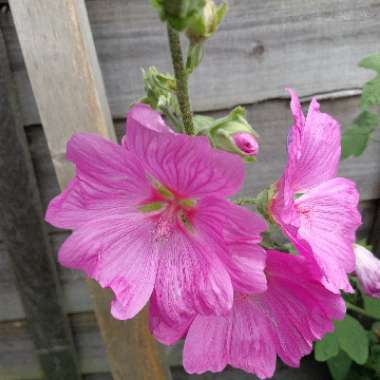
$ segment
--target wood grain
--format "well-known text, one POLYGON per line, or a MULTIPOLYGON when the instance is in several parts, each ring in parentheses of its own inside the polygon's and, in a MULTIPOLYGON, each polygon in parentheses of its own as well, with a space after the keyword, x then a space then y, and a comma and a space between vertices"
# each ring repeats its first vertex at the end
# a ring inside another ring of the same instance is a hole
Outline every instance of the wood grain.
MULTIPOLYGON (((14 21, 36 101, 56 173, 61 189, 67 184, 72 175, 72 170, 65 158, 66 143, 72 133, 80 131, 95 132, 114 141, 115 136, 90 28, 85 4, 83 0, 52 0, 48 2, 44 0, 11 0, 10 4, 14 21)), ((101 289, 93 282, 89 282, 99 324, 106 346, 110 367, 115 380, 153 380, 167 379, 170 375, 165 365, 159 361, 160 354, 158 347, 149 334, 144 312, 134 322, 121 322, 112 318, 109 311, 111 298, 109 293, 101 289)))
MULTIPOLYGON (((194 109, 198 111, 228 108, 237 104, 248 104, 258 101, 286 96, 284 88, 291 85, 302 95, 306 95, 361 88, 364 82, 373 75, 370 71, 358 68, 357 64, 363 57, 380 49, 380 29, 377 24, 380 14, 380 0, 281 0, 230 0, 230 10, 219 31, 207 44, 204 62, 191 78, 190 85, 194 109)), ((129 104, 139 98, 143 92, 140 68, 155 64, 159 69, 171 71, 170 61, 164 27, 147 1, 135 0, 90 0, 88 4, 89 15, 113 117, 123 117, 129 104)), ((0 17, 6 32, 6 39, 21 98, 25 124, 39 124, 39 118, 12 23, 10 13, 0 17)))
POLYGON ((0 228, 5 249, 9 256, 12 269, 8 268, 14 275, 14 283, 17 287, 19 296, 21 300, 38 358, 45 376, 50 380, 64 380, 68 379, 79 380, 80 376, 70 328, 62 306, 62 293, 57 273, 56 265, 42 217, 42 207, 27 145, 24 129, 18 116, 19 112, 4 42, 1 31, 0 32, 0 170, 2 178, 0 182, 0 191, 1 209, 0 228))

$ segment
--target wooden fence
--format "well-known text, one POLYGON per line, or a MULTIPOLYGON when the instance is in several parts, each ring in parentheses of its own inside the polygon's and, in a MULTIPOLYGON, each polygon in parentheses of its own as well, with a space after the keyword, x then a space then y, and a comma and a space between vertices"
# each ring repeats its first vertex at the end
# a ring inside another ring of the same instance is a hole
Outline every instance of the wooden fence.
MULTIPOLYGON (((48 202, 71 177, 72 169, 64 159, 66 141, 74 131, 92 131, 114 140, 121 135, 124 125, 124 116, 129 104, 144 94, 140 68, 154 64, 161 70, 170 71, 170 61, 164 27, 146 0, 9 0, 0 2, 0 325, 0 380, 40 379, 44 370, 49 373, 49 379, 110 379, 110 371, 115 380, 169 379, 168 367, 180 367, 180 346, 163 351, 148 335, 145 312, 133 321, 121 322, 113 320, 108 313, 109 294, 84 279, 78 272, 56 267, 54 254, 68 234, 42 223, 42 216, 48 202)), ((195 110, 215 116, 238 104, 246 104, 249 120, 261 136, 261 151, 258 164, 250 166, 242 195, 255 193, 274 181, 280 174, 286 158, 285 145, 290 116, 284 87, 293 86, 305 100, 318 94, 324 111, 331 113, 347 128, 358 113, 358 96, 363 83, 371 77, 371 73, 356 66, 364 56, 380 50, 380 0, 285 0, 231 0, 229 13, 220 30, 208 44, 204 63, 191 79, 191 93, 195 110)), ((379 246, 380 214, 380 144, 372 143, 361 158, 345 160, 340 173, 355 180, 361 192, 361 206, 365 221, 359 234, 379 246)), ((242 373, 226 371, 225 379, 247 379, 242 373)), ((311 380, 317 372, 312 362, 304 364, 311 380)), ((187 379, 182 370, 173 370, 173 379, 187 379)), ((295 380, 298 372, 291 372, 289 379, 295 380)))

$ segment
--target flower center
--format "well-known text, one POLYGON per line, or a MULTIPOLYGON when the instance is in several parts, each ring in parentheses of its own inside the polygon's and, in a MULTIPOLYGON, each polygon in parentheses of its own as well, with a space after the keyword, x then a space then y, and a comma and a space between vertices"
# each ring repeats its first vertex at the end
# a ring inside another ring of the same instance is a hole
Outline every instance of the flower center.
POLYGON ((174 231, 182 230, 191 233, 193 230, 192 219, 195 209, 196 201, 192 199, 182 197, 177 195, 172 191, 155 180, 152 180, 153 190, 152 196, 138 207, 139 211, 149 216, 154 222, 156 226, 154 232, 154 240, 163 242, 167 241, 174 231))

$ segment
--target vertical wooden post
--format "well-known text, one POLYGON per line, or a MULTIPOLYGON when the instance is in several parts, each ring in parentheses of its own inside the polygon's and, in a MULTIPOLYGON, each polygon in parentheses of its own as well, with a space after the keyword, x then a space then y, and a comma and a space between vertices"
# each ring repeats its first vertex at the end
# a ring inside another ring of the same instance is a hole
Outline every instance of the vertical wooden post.
MULTIPOLYGON (((94 132, 115 141, 114 130, 91 32, 84 0, 10 0, 11 9, 23 54, 49 147, 60 185, 64 187, 72 175, 72 170, 65 158, 66 142, 74 132, 83 131, 94 132)), ((115 380, 158 380, 170 378, 169 369, 162 363, 160 349, 148 333, 145 311, 132 321, 124 322, 114 320, 109 313, 110 294, 97 286, 94 282, 89 282, 95 304, 97 317, 106 345, 110 367, 115 380)))
POLYGON ((5 245, 9 253, 16 279, 28 322, 28 326, 32 336, 42 369, 47 379, 54 380, 81 379, 80 375, 68 321, 62 309, 62 296, 53 255, 43 221, 41 203, 23 128, 18 117, 17 105, 3 37, 0 30, 0 171, 1 175, 0 188, 0 208, 1 212, 0 225, 5 245))

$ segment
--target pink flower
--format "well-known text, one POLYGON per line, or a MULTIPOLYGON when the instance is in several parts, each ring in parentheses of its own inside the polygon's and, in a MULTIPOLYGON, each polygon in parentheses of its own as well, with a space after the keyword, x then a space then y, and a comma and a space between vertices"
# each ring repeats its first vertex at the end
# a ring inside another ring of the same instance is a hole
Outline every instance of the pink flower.
POLYGON ((360 283, 363 290, 367 295, 371 297, 380 299, 380 260, 375 257, 371 252, 361 245, 355 244, 354 249, 355 254, 356 258, 356 266, 355 271, 360 283))
POLYGON ((238 148, 239 149, 245 154, 251 156, 255 156, 258 154, 259 150, 259 145, 256 139, 252 134, 248 133, 238 133, 233 135, 233 138, 234 142, 238 148))
POLYGON ((340 155, 340 127, 337 121, 326 114, 320 112, 320 107, 315 97, 311 102, 307 118, 304 117, 299 100, 294 91, 290 90, 291 98, 291 108, 293 115, 294 123, 289 135, 288 148, 288 162, 284 173, 275 186, 275 193, 270 209, 273 218, 293 243, 300 253, 308 258, 315 271, 321 278, 322 283, 331 291, 337 292, 341 289, 348 291, 352 291, 347 274, 355 269, 355 257, 353 251, 356 229, 361 223, 361 218, 358 209, 359 195, 354 183, 344 178, 336 178, 340 155))
POLYGON ((244 168, 240 158, 211 148, 206 137, 194 137, 171 133, 158 113, 143 105, 135 105, 128 114, 127 135, 121 146, 93 134, 75 134, 68 143, 67 158, 75 164, 77 174, 64 192, 51 201, 46 216, 48 222, 58 227, 75 230, 59 250, 59 261, 63 266, 82 270, 102 286, 111 288, 115 295, 111 311, 116 319, 130 319, 142 309, 155 289, 156 298, 164 317, 170 320, 194 310, 201 314, 223 314, 231 308, 233 300, 232 278, 239 277, 241 288, 251 291, 263 291, 267 287, 264 273, 265 253, 258 245, 261 233, 266 227, 262 219, 254 214, 233 204, 223 198, 238 192, 244 177, 244 168), (228 238, 235 244, 245 244, 257 253, 247 258, 244 254, 231 256, 228 238), (254 276, 244 275, 251 272, 255 268, 254 276))
MULTIPOLYGON (((321 339, 325 333, 334 331, 332 320, 344 318, 345 304, 340 296, 329 291, 314 278, 305 259, 274 251, 268 251, 266 272, 268 281, 267 291, 260 294, 247 295, 240 292, 235 292, 233 309, 225 316, 197 316, 183 320, 181 325, 167 325, 163 320, 153 322, 153 333, 162 342, 161 336, 171 337, 173 341, 186 334, 183 357, 186 372, 199 374, 208 371, 217 372, 222 371, 227 364, 256 375, 262 379, 274 375, 277 354, 288 366, 298 367, 301 358, 311 352, 313 341, 321 339)), ((157 306, 153 301, 150 312, 153 320, 157 310, 157 306)))

